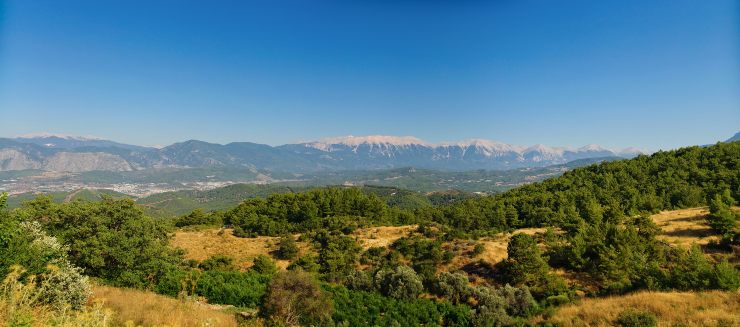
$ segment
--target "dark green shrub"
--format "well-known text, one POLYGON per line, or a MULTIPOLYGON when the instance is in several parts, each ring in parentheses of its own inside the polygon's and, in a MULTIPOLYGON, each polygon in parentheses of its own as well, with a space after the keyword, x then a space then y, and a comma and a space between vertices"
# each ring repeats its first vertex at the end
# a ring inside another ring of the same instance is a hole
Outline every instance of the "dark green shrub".
POLYGON ((234 305, 240 307, 247 307, 254 308, 259 306, 261 300, 265 293, 268 284, 271 278, 269 275, 265 275, 252 272, 222 271, 207 271, 198 275, 195 289, 195 293, 208 299, 208 303, 225 304, 234 305))
POLYGON ((265 255, 259 255, 253 259, 253 266, 249 269, 255 272, 260 274, 271 275, 277 272, 278 269, 274 261, 269 257, 265 255))
POLYGON ((320 266, 320 272, 325 280, 333 282, 342 282, 346 276, 355 269, 361 249, 354 238, 342 235, 332 235, 323 231, 315 236, 315 240, 319 245, 319 252, 318 263, 320 266))
POLYGON ((416 273, 414 270, 407 266, 402 265, 392 269, 383 269, 378 271, 374 277, 374 283, 375 287, 381 294, 398 299, 415 299, 424 289, 421 278, 416 273))
POLYGON ((616 326, 631 327, 650 327, 657 326, 657 319, 655 315, 650 312, 629 309, 620 313, 614 322, 616 326))
POLYGON ((472 252, 472 256, 475 257, 481 254, 485 251, 485 245, 481 243, 477 243, 474 247, 473 251, 472 252))
POLYGON ((333 311, 330 296, 322 290, 314 276, 302 271, 283 271, 276 275, 269 285, 263 306, 263 311, 272 321, 289 326, 295 326, 300 323, 308 325, 317 322, 328 321, 333 311))
POLYGON ((727 261, 725 260, 715 265, 713 273, 713 285, 715 288, 730 291, 736 291, 740 286, 740 271, 727 261))
POLYGON ((230 257, 222 255, 214 255, 202 261, 198 266, 200 269, 207 270, 211 270, 232 271, 238 269, 233 263, 234 259, 230 257))
POLYGON ((477 326, 499 326, 511 324, 513 320, 508 315, 506 311, 507 307, 506 299, 501 296, 493 289, 487 287, 480 286, 473 288, 472 294, 476 301, 476 305, 473 312, 472 317, 473 324, 477 326))
POLYGON ((313 255, 309 254, 300 257, 289 265, 287 268, 289 270, 295 270, 300 269, 304 271, 314 273, 319 271, 320 266, 317 262, 318 259, 313 255))
POLYGON ((527 317, 534 313, 537 309, 537 303, 526 286, 519 288, 513 287, 507 284, 498 290, 498 294, 505 299, 507 304, 506 311, 510 316, 519 317, 527 317))
POLYGON ((360 263, 364 265, 377 266, 383 266, 387 264, 387 260, 386 256, 389 252, 387 248, 383 247, 371 247, 362 253, 360 259, 360 263))
POLYGON ((365 271, 358 271, 353 272, 348 275, 345 281, 345 284, 348 289, 360 291, 366 291, 370 292, 376 290, 374 280, 374 271, 367 270, 365 271))
POLYGON ((710 202, 710 213, 706 219, 711 228, 721 235, 731 243, 734 236, 735 227, 737 223, 738 215, 731 210, 731 206, 734 202, 734 200, 730 195, 727 189, 724 195, 717 194, 710 202))
POLYGON ((297 257, 299 250, 297 244, 292 235, 285 235, 280 238, 279 247, 277 251, 277 257, 284 260, 291 260, 297 257))
POLYGON ((467 303, 468 299, 471 295, 472 292, 467 275, 463 273, 457 273, 441 272, 438 277, 438 284, 437 289, 439 294, 454 304, 467 303))
POLYGON ((154 290, 159 294, 167 295, 173 297, 177 297, 181 295, 187 296, 196 294, 194 285, 200 272, 190 269, 170 269, 161 276, 154 290))
POLYGON ((223 223, 223 218, 222 214, 218 212, 210 213, 205 213, 200 209, 196 209, 188 214, 175 219, 175 227, 181 227, 199 225, 216 225, 221 226, 223 223))
POLYGON ((549 268, 539 249, 535 240, 532 236, 521 233, 513 236, 508 244, 507 251, 508 257, 505 262, 507 270, 508 278, 513 284, 538 285, 549 272, 549 268))
POLYGON ((325 287, 332 295, 334 306, 334 313, 332 317, 335 323, 351 326, 457 326, 471 326, 470 307, 463 305, 453 305, 448 302, 438 302, 426 299, 401 300, 383 296, 374 292, 352 291, 342 287, 330 287, 325 287))

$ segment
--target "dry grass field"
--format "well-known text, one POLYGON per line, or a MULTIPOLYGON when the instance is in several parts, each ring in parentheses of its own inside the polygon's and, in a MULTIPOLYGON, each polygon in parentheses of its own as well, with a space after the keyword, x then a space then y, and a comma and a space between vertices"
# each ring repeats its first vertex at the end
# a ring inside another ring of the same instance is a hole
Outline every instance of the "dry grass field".
MULTIPOLYGON (((185 258, 199 260, 203 260, 217 254, 229 256, 235 259, 235 264, 242 269, 246 269, 250 267, 254 258, 259 255, 268 255, 277 249, 279 238, 273 237, 242 238, 233 236, 233 231, 229 229, 209 229, 197 231, 187 231, 181 230, 176 232, 171 241, 172 246, 182 248, 187 251, 185 258)), ((387 247, 396 240, 407 235, 416 229, 415 225, 396 227, 392 226, 361 229, 353 233, 365 249, 378 246, 387 247)), ((310 245, 305 242, 297 242, 302 254, 311 251, 310 245)), ((282 268, 286 268, 290 262, 285 260, 276 260, 277 265, 282 268)))
MULTIPOLYGON (((220 254, 234 258, 236 264, 239 268, 244 270, 250 267, 254 258, 260 255, 268 255, 278 247, 279 238, 275 237, 270 237, 242 238, 234 236, 231 229, 209 229, 198 231, 177 231, 174 235, 171 241, 172 246, 182 248, 187 251, 186 256, 187 259, 203 260, 211 256, 220 254)), ((277 267, 286 268, 290 262, 285 260, 276 260, 277 267)), ((302 242, 297 242, 302 253, 308 251, 309 245, 302 242)))
POLYGON ((389 226, 360 229, 354 232, 353 235, 359 239, 362 246, 365 250, 371 247, 386 247, 391 245, 395 241, 408 235, 416 229, 417 225, 408 225, 406 226, 389 226))
MULTIPOLYGON (((663 211, 657 214, 650 216, 663 231, 663 234, 658 236, 658 239, 668 242, 670 244, 685 246, 689 246, 693 243, 700 245, 704 245, 719 239, 706 223, 705 219, 709 212, 708 207, 693 208, 668 211, 663 211)), ((740 207, 734 207, 733 210, 738 211, 740 207)))
POLYGON ((709 212, 707 207, 694 208, 666 211, 650 216, 663 231, 663 234, 658 236, 658 239, 668 242, 670 244, 689 246, 693 243, 703 245, 719 238, 714 234, 706 223, 705 218, 709 212))
MULTIPOLYGON (((235 259, 235 263, 240 269, 245 270, 251 266, 254 258, 259 255, 269 255, 278 248, 278 237, 241 238, 233 236, 231 229, 209 229, 196 231, 177 231, 171 241, 172 246, 186 250, 186 259, 204 260, 213 255, 225 255, 235 259)), ((410 235, 416 230, 417 225, 409 225, 405 226, 394 226, 374 227, 356 230, 352 235, 357 238, 364 250, 372 247, 387 247, 400 238, 410 235)), ((484 251, 473 260, 481 260, 494 264, 506 259, 508 242, 512 235, 518 233, 534 234, 546 232, 544 228, 528 228, 518 230, 513 233, 502 234, 494 237, 484 238, 477 242, 484 245, 484 251)), ((464 241, 455 241, 447 242, 443 245, 446 250, 454 249, 454 253, 462 253, 471 252, 476 242, 464 241)), ((471 262, 471 257, 459 255, 444 269, 455 270, 471 262)), ((305 242, 297 242, 302 254, 312 251, 310 245, 305 242)), ((285 260, 275 260, 279 268, 286 268, 290 262, 285 260)))
POLYGON ((92 301, 103 301, 105 307, 114 311, 113 319, 121 325, 131 321, 137 326, 199 327, 204 326, 238 326, 234 314, 221 311, 217 307, 197 302, 179 300, 148 292, 138 290, 117 288, 105 286, 94 286, 92 301))
POLYGON ((511 233, 501 234, 495 236, 495 237, 484 238, 478 241, 483 244, 485 248, 483 252, 477 258, 481 259, 491 264, 495 264, 507 258, 507 248, 510 238, 515 234, 522 233, 532 235, 545 232, 547 228, 525 228, 523 229, 519 229, 511 233))
POLYGON ((559 308, 552 319, 560 323, 565 327, 572 326, 613 326, 612 321, 617 317, 619 313, 628 308, 643 311, 648 311, 656 315, 660 326, 740 326, 740 293, 733 292, 709 291, 707 292, 643 292, 621 296, 582 300, 580 304, 570 305, 559 308))

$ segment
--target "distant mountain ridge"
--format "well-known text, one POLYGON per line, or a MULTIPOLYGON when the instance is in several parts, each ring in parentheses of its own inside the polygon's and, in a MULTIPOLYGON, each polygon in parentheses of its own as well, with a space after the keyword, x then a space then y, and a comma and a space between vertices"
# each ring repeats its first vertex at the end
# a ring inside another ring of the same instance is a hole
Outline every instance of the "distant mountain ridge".
POLYGON ((214 167, 237 168, 299 173, 304 172, 375 169, 410 167, 444 170, 504 169, 534 167, 542 167, 555 164, 563 164, 574 160, 607 157, 633 157, 643 152, 636 149, 612 150, 596 145, 589 145, 575 149, 542 145, 522 146, 477 139, 451 143, 432 144, 410 136, 401 137, 380 135, 339 137, 310 142, 273 146, 248 142, 236 142, 223 145, 194 140, 177 143, 161 148, 143 147, 94 138, 47 134, 8 138, 0 138, 0 170, 13 170, 34 169, 77 172, 98 170, 115 171, 128 171, 152 168, 210 168, 214 167))

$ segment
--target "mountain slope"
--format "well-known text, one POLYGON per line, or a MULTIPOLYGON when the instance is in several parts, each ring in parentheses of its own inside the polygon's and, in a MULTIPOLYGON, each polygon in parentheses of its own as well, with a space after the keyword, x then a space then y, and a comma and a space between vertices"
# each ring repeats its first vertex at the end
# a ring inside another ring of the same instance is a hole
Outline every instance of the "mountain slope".
POLYGON ((237 168, 278 172, 304 173, 327 171, 390 169, 404 167, 456 171, 484 169, 508 169, 546 166, 565 163, 573 160, 606 157, 631 157, 640 153, 633 148, 620 151, 609 150, 597 145, 589 145, 576 149, 538 145, 527 147, 486 140, 475 139, 453 143, 432 144, 413 137, 377 136, 356 137, 352 136, 333 138, 312 142, 275 146, 246 142, 236 142, 223 145, 195 140, 176 143, 160 149, 130 145, 93 138, 84 138, 59 135, 43 135, 39 136, 26 136, 13 139, 0 139, 0 171, 13 170, 36 169, 51 171, 83 172, 100 170, 107 171, 133 171, 155 168, 237 168))

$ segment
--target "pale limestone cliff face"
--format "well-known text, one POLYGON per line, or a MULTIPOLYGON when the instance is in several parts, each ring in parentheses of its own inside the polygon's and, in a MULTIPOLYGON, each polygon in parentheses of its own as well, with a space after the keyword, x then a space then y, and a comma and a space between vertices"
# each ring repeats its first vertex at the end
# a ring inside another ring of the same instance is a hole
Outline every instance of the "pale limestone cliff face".
POLYGON ((43 166, 43 170, 56 171, 79 172, 96 170, 117 171, 130 171, 134 170, 131 164, 119 156, 106 153, 86 153, 64 152, 60 152, 48 158, 43 166))
POLYGON ((0 170, 12 170, 35 169, 40 169, 42 165, 40 162, 35 161, 30 158, 25 154, 15 149, 9 148, 11 149, 0 149, 0 170))

